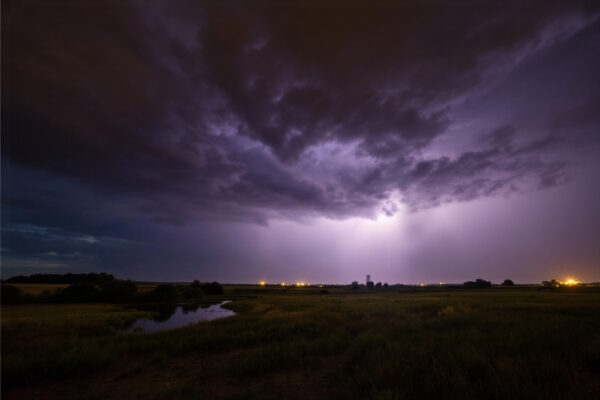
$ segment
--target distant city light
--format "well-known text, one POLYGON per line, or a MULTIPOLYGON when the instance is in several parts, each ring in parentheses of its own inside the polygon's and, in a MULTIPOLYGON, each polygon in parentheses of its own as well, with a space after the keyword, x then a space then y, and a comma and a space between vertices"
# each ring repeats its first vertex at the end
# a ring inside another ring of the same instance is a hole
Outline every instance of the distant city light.
POLYGON ((284 287, 286 286, 286 283, 285 282, 281 282, 281 286, 284 287))
POLYGON ((265 286, 266 284, 266 282, 265 281, 261 281, 259 282, 260 286, 265 286))
POLYGON ((580 281, 578 281, 572 278, 569 278, 562 282, 563 284, 568 286, 572 286, 576 285, 580 283, 580 281))

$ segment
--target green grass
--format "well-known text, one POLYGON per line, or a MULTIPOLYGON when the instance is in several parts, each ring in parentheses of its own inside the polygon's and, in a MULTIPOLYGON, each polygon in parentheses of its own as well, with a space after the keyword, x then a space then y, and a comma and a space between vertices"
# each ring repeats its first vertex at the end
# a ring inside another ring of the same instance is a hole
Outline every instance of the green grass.
MULTIPOLYGON (((600 292, 591 290, 565 291, 522 289, 389 291, 380 293, 335 293, 320 295, 317 290, 282 290, 248 287, 252 297, 239 297, 227 305, 239 314, 233 317, 155 334, 121 334, 118 329, 137 316, 136 311, 105 305, 35 305, 2 307, 2 390, 5 397, 150 398, 281 399, 331 398, 350 399, 500 399, 595 398, 600 391, 600 292)), ((242 295, 245 287, 227 288, 230 294, 242 295)))

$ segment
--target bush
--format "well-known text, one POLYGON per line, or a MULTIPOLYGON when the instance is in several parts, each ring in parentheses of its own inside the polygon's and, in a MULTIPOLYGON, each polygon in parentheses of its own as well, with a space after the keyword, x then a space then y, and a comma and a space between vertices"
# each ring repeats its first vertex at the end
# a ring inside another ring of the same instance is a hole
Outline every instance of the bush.
POLYGON ((69 286, 62 290, 57 296, 59 301, 71 303, 84 303, 95 302, 100 300, 100 290, 95 286, 91 284, 85 283, 77 283, 69 286))
POLYGON ((102 291, 101 296, 103 301, 109 302, 120 303, 124 303, 129 302, 133 300, 137 291, 137 286, 133 282, 129 280, 125 281, 116 281, 116 280, 105 284, 101 286, 102 291))
POLYGON ((483 279, 477 279, 473 282, 474 281, 468 281, 464 283, 465 288, 466 287, 473 288, 487 288, 492 286, 490 281, 487 281, 483 279))
POLYGON ((204 293, 208 295, 220 295, 224 294, 224 291, 222 285, 221 285, 217 282, 213 282, 211 283, 206 283, 200 284, 200 288, 203 292, 204 293))
POLYGON ((187 285, 179 288, 179 292, 182 298, 186 300, 197 299, 202 297, 204 293, 200 287, 201 286, 193 284, 191 285, 187 285))
POLYGON ((1 300, 2 304, 15 304, 23 302, 25 298, 23 291, 19 288, 15 286, 11 285, 1 285, 1 300))
POLYGON ((514 284, 514 282, 513 281, 509 279, 505 279, 502 284, 504 286, 513 286, 514 284))
POLYGON ((151 296, 153 300, 157 301, 166 302, 176 301, 177 298, 177 294, 175 286, 171 284, 161 284, 156 286, 152 292, 151 291, 151 296))

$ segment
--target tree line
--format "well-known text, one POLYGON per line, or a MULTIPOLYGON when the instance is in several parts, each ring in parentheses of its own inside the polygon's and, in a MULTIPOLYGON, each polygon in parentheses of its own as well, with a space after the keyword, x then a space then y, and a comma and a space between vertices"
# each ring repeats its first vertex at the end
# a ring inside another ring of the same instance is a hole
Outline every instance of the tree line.
POLYGON ((193 302, 202 298, 206 295, 222 295, 224 291, 222 285, 217 282, 201 282, 197 280, 190 284, 160 284, 149 290, 139 290, 138 285, 130 280, 119 280, 108 274, 93 274, 66 274, 62 276, 57 274, 39 274, 28 277, 17 277, 8 279, 2 283, 1 298, 3 304, 42 303, 120 303, 193 302), (48 289, 38 295, 26 294, 20 287, 13 285, 20 283, 70 284, 66 287, 52 291, 48 289), (48 281, 43 281, 42 277, 48 277, 48 281))

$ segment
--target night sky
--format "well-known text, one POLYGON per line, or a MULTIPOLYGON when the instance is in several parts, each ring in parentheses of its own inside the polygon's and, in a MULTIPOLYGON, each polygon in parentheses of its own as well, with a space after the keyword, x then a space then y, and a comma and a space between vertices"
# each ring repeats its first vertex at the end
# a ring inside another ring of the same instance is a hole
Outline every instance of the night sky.
POLYGON ((478 278, 532 282, 571 276, 581 280, 600 280, 600 2, 527 2, 527 6, 509 2, 380 2, 122 1, 17 1, 2 2, 2 278, 20 274, 107 271, 121 278, 174 281, 198 279, 224 282, 295 281, 350 283, 371 274, 372 280, 392 283, 457 282, 478 278))

